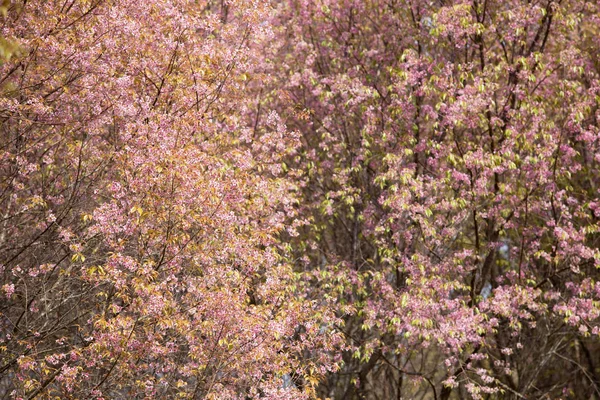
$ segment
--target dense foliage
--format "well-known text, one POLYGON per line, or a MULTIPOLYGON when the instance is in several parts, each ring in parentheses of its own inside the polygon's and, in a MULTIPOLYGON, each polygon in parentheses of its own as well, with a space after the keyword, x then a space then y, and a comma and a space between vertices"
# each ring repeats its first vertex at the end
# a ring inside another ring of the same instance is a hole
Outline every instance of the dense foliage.
POLYGON ((282 1, 200 0, 21 0, 2 3, 0 103, 0 398, 205 398, 209 399, 592 398, 600 396, 600 4, 593 0, 436 0, 286 0, 282 1))

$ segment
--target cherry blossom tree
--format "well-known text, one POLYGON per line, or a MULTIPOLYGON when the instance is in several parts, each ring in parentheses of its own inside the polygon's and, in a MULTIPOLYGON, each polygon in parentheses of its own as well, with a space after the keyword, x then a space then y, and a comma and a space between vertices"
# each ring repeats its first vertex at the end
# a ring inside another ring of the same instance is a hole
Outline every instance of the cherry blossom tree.
POLYGON ((319 329, 329 311, 302 297, 304 283, 295 276, 276 237, 295 212, 294 187, 281 176, 281 159, 294 151, 296 138, 288 132, 275 111, 264 111, 259 122, 256 113, 257 82, 254 73, 261 61, 260 51, 274 34, 266 21, 273 10, 261 2, 233 1, 72 1, 13 1, 4 17, 2 36, 19 43, 20 54, 1 66, 0 211, 0 288, 0 394, 12 398, 256 398, 289 399, 310 396, 321 372, 335 367, 326 356, 308 361, 301 355, 314 347, 322 349, 334 341, 336 334, 319 329), (285 382, 299 373, 306 383, 301 387, 285 382))
POLYGON ((279 14, 282 40, 275 57, 280 81, 273 96, 288 126, 301 134, 302 148, 288 161, 291 173, 303 188, 300 214, 305 220, 297 239, 291 238, 297 259, 296 268, 305 273, 313 297, 330 299, 343 323, 335 326, 346 338, 342 369, 323 382, 320 394, 340 399, 377 398, 588 398, 600 395, 598 363, 600 300, 598 233, 599 143, 600 10, 596 1, 571 0, 553 1, 392 1, 323 0, 286 2, 279 14))

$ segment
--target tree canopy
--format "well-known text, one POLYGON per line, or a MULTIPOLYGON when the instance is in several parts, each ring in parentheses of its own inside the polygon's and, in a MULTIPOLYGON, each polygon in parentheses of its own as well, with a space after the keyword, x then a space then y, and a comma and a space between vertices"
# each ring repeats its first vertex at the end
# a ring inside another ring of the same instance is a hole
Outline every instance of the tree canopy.
POLYGON ((535 399, 588 399, 600 397, 600 4, 593 0, 284 0, 280 1, 212 0, 18 0, 1 2, 0 75, 0 397, 20 399, 188 398, 193 399, 535 399))

